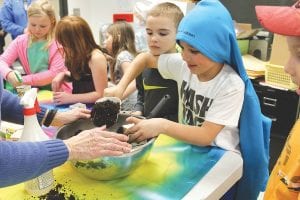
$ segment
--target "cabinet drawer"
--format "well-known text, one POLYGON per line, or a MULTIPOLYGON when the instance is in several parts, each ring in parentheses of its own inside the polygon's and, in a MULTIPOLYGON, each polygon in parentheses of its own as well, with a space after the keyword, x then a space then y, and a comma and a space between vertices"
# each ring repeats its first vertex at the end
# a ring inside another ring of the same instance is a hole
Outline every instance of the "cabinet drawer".
POLYGON ((287 136, 298 116, 299 96, 295 92, 283 90, 272 88, 268 86, 261 85, 257 83, 253 83, 255 89, 259 98, 261 106, 262 113, 268 117, 272 120, 272 134, 284 138, 287 136))

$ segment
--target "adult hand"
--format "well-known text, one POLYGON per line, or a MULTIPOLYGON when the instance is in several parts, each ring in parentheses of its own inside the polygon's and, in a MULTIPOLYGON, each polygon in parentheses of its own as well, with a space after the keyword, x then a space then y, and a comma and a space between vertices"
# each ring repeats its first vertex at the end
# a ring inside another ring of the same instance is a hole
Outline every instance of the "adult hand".
POLYGON ((81 118, 90 118, 91 114, 91 111, 87 109, 81 108, 75 108, 70 110, 62 112, 63 111, 58 111, 55 116, 51 124, 53 126, 62 126, 62 125, 70 123, 77 120, 81 118))
POLYGON ((64 80, 65 76, 65 72, 62 72, 58 73, 52 81, 51 85, 53 93, 54 92, 60 92, 62 91, 61 86, 64 80))
POLYGON ((64 141, 67 146, 69 150, 69 160, 88 160, 97 158, 101 156, 118 156, 131 151, 131 145, 127 143, 128 139, 128 136, 107 131, 105 131, 105 126, 92 129, 83 131, 78 135, 70 138, 64 141))
POLYGON ((7 78, 7 80, 14 88, 23 84, 22 83, 21 81, 20 83, 17 77, 14 72, 15 71, 10 71, 8 74, 6 80, 7 78))
POLYGON ((128 129, 127 130, 125 134, 128 134, 131 142, 133 141, 138 142, 144 141, 146 139, 152 138, 158 136, 160 132, 161 133, 164 132, 163 127, 162 125, 161 127, 162 121, 165 119, 160 118, 144 119, 140 119, 133 117, 129 117, 125 120, 130 123, 132 123, 136 124, 128 129))

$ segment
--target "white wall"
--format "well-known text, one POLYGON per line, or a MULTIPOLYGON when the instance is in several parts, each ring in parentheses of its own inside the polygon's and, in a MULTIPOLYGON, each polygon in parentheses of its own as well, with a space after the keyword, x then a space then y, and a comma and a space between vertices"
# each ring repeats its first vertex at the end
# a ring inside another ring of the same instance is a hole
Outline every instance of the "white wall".
MULTIPOLYGON (((112 23, 113 19, 112 15, 116 13, 133 13, 133 8, 136 2, 143 2, 143 0, 85 0, 68 0, 68 11, 69 15, 75 15, 79 8, 80 12, 80 16, 84 18, 89 24, 92 30, 94 36, 97 43, 99 43, 99 32, 101 24, 106 23, 112 23)), ((161 2, 166 1, 174 3, 181 8, 184 14, 194 6, 194 4, 179 0, 151 0, 151 2, 155 2, 157 3, 161 2)))
POLYGON ((54 7, 57 19, 58 21, 59 19, 59 0, 49 0, 49 1, 53 6, 54 7))
POLYGON ((132 13, 134 4, 138 0, 82 0, 68 0, 68 11, 69 15, 73 15, 74 13, 74 8, 76 14, 76 9, 80 8, 79 9, 80 11, 80 16, 84 18, 89 24, 91 28, 95 38, 96 42, 99 43, 99 32, 101 24, 106 23, 112 23, 113 19, 112 18, 112 14, 117 13, 132 13))

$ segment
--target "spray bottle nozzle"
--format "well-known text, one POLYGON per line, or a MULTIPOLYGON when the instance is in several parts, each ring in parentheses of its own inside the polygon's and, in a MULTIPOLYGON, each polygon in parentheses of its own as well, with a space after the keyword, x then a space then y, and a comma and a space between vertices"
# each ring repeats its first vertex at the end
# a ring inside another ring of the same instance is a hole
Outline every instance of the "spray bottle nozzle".
POLYGON ((40 108, 37 99, 37 88, 31 88, 30 90, 26 91, 23 97, 21 98, 20 103, 20 104, 24 106, 24 111, 23 109, 24 115, 30 115, 34 114, 38 112, 40 112, 40 108))

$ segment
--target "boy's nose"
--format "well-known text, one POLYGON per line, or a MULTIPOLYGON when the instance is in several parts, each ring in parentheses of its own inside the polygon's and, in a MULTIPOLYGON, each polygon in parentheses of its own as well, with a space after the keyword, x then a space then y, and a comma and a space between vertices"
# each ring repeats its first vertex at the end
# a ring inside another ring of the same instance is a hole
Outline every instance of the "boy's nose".
POLYGON ((150 39, 152 42, 156 42, 157 41, 157 37, 154 35, 153 36, 152 35, 150 39))

